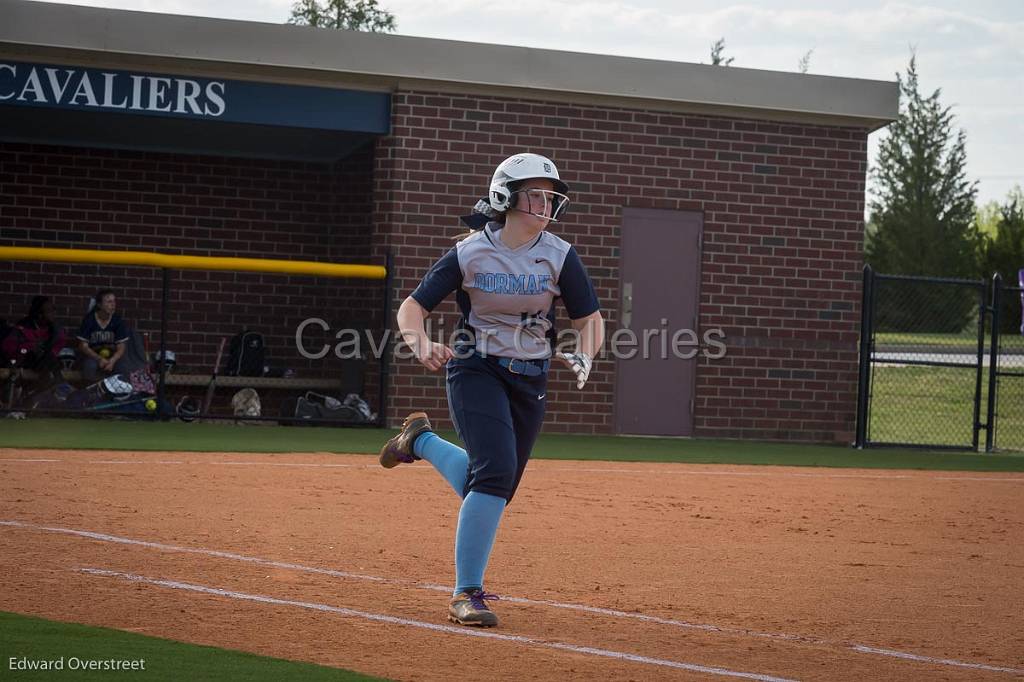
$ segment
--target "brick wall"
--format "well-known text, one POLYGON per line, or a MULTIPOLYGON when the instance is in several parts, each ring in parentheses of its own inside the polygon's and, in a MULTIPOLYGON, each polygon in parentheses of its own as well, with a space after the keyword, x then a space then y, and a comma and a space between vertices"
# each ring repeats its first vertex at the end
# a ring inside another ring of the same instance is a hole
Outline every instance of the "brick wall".
MULTIPOLYGON (((698 360, 695 429, 698 436, 769 438, 848 442, 853 430, 867 131, 593 106, 571 106, 504 98, 400 91, 393 96, 392 134, 335 166, 0 143, 0 244, 150 249, 166 252, 382 263, 388 248, 396 254, 394 309, 462 229, 458 220, 483 193, 495 165, 510 154, 527 149, 551 156, 573 188, 571 213, 556 231, 576 245, 594 280, 612 333, 618 325, 618 254, 623 206, 704 212, 700 328, 723 328, 728 354, 722 360, 698 360)), ((307 336, 310 346, 333 341, 333 332, 351 322, 377 328, 380 284, 233 273, 176 273, 169 340, 184 364, 207 370, 219 338, 251 324, 267 333, 272 363, 314 372, 332 371, 332 355, 321 364, 304 363, 294 347, 294 326, 313 313, 329 322, 331 333, 307 336)), ((33 292, 54 296, 65 322, 76 325, 88 294, 102 284, 119 290, 124 308, 142 330, 155 331, 159 298, 158 273, 138 268, 0 263, 0 314, 20 314, 33 292)), ((550 386, 546 432, 610 433, 615 395, 613 362, 599 359, 586 392, 577 393, 564 369, 554 371, 550 386)), ((411 409, 428 409, 448 426, 443 378, 406 359, 392 362, 390 418, 393 424, 411 409)), ((445 329, 452 330, 458 319, 453 301, 438 308, 445 329)))
MULTIPOLYGON (((366 263, 370 257, 373 149, 371 144, 336 165, 0 143, 0 245, 159 251, 163 253, 366 263)), ((310 349, 332 341, 335 330, 351 322, 379 326, 380 282, 225 272, 177 271, 172 273, 168 342, 183 368, 209 372, 219 340, 247 326, 266 334, 269 363, 319 377, 339 371, 339 362, 332 354, 322 361, 304 360, 295 347, 295 328, 305 317, 321 317, 331 326, 330 334, 308 334, 310 349)), ((120 309, 138 330, 150 333, 153 348, 158 342, 161 276, 157 269, 0 261, 0 316, 20 318, 34 293, 54 297, 61 323, 76 329, 89 296, 100 286, 116 289, 120 309)))
MULTIPOLYGON (((765 438, 849 442, 852 438, 855 409, 859 292, 867 131, 593 106, 573 106, 491 97, 466 97, 423 92, 399 92, 393 96, 393 134, 378 146, 375 178, 376 216, 375 252, 392 245, 396 252, 397 304, 411 291, 426 268, 445 252, 461 229, 457 220, 484 193, 494 166, 507 156, 526 149, 550 156, 573 188, 571 213, 556 231, 576 245, 594 281, 612 332, 618 326, 618 256, 622 206, 704 211, 700 327, 724 329, 728 353, 721 361, 701 359, 697 372, 695 431, 698 436, 765 438)), ((563 369, 552 374, 546 432, 605 433, 613 429, 614 367, 608 360, 597 362, 587 391, 578 394, 563 369)), ((447 415, 443 378, 406 359, 393 364, 392 422, 414 408, 447 415)), ((458 319, 453 301, 438 308, 449 330, 458 319)))

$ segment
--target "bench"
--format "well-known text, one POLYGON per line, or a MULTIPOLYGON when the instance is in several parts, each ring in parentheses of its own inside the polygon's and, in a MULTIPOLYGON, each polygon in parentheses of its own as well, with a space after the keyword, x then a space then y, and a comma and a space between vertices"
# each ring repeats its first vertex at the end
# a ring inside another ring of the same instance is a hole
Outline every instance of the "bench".
MULTIPOLYGON (((292 377, 246 377, 217 375, 216 387, 235 388, 313 389, 350 391, 354 390, 350 382, 343 377, 332 378, 292 377)), ((176 374, 172 372, 166 375, 164 383, 168 386, 207 386, 211 378, 210 374, 176 374)), ((6 369, 0 369, 0 381, 5 381, 11 377, 12 373, 19 373, 26 380, 36 379, 36 374, 31 370, 6 369)), ((81 383, 81 372, 64 370, 62 374, 64 380, 70 383, 81 383)))

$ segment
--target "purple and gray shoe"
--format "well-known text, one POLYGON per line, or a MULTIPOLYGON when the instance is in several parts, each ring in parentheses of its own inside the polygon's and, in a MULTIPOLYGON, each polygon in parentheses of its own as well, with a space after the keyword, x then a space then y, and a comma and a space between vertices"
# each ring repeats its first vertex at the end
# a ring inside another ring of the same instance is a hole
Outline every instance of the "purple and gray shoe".
POLYGON ((483 627, 493 627, 498 625, 498 619, 495 613, 491 611, 485 601, 500 599, 497 595, 486 593, 480 589, 457 593, 450 602, 448 620, 461 625, 483 627))
POLYGON ((385 468, 392 468, 401 463, 411 463, 420 459, 413 451, 413 445, 417 437, 432 430, 429 420, 425 412, 415 412, 408 415, 405 419, 400 433, 386 442, 380 453, 379 462, 385 468))

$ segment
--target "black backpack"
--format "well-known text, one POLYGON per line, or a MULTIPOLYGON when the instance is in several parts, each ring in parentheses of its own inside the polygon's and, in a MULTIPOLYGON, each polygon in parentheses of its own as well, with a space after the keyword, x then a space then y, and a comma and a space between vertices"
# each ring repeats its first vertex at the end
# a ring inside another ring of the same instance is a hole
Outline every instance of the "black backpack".
MULTIPOLYGON (((7 320, 4 318, 0 318, 0 342, 1 344, 8 334, 13 332, 14 326, 8 324, 7 320)), ((0 361, 2 361, 5 366, 8 360, 5 356, 1 347, 0 349, 0 361)))
POLYGON ((370 421, 369 407, 358 396, 352 395, 348 396, 344 402, 335 398, 309 391, 305 395, 286 399, 281 408, 281 415, 284 419, 278 420, 281 425, 300 425, 309 420, 327 420, 351 423, 365 423, 370 421), (363 404, 362 410, 359 403, 363 404))
POLYGON ((225 369, 225 374, 231 376, 263 376, 265 364, 265 348, 262 334, 244 329, 230 340, 229 355, 225 369))

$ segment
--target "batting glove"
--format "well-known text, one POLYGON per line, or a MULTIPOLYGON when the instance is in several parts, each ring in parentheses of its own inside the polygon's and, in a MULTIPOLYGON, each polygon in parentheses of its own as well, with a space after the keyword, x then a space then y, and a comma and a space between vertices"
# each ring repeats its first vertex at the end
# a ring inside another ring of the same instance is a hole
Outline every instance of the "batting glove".
POLYGON ((560 356, 566 362, 576 375, 577 385, 577 389, 582 389, 588 380, 592 365, 592 360, 590 356, 582 352, 575 353, 561 353, 560 356))

